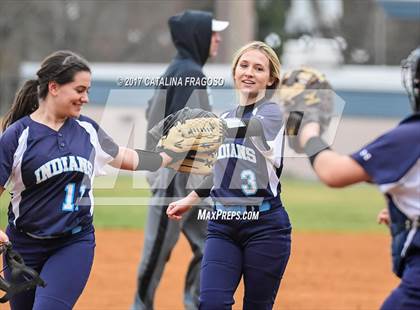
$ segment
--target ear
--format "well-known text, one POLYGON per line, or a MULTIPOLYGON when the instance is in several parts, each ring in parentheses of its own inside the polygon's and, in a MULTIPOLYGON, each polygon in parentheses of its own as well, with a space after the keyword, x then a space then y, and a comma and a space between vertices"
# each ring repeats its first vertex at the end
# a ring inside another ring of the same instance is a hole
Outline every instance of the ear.
POLYGON ((50 81, 48 84, 48 92, 53 96, 57 96, 58 94, 58 90, 60 85, 56 82, 54 81, 50 81))
POLYGON ((274 77, 270 77, 270 79, 268 83, 267 82, 267 86, 272 86, 274 84, 275 80, 275 78, 274 77))

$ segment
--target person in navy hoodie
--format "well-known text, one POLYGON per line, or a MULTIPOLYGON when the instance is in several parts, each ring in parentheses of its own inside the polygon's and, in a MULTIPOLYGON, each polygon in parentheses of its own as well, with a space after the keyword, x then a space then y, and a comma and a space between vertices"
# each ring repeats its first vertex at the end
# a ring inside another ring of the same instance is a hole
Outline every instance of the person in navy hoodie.
MULTIPOLYGON (((156 291, 171 253, 177 242, 181 233, 186 237, 193 253, 186 272, 183 299, 185 310, 195 310, 198 306, 199 282, 199 268, 203 254, 204 243, 207 226, 207 222, 197 220, 197 209, 190 212, 182 222, 169 221, 166 215, 167 205, 177 197, 182 197, 187 195, 193 187, 201 182, 202 176, 178 172, 168 169, 161 169, 147 175, 152 194, 149 206, 147 222, 141 260, 138 267, 137 280, 137 286, 131 310, 153 310, 156 291)), ((177 112, 185 107, 202 109, 207 111, 211 110, 206 77, 203 72, 203 67, 210 58, 217 56, 221 40, 220 32, 228 28, 228 22, 214 19, 212 13, 204 11, 187 10, 169 18, 168 23, 172 40, 177 52, 161 78, 178 81, 175 85, 164 85, 157 87, 153 96, 149 102, 146 113, 147 121, 146 150, 153 150, 158 142, 149 132, 156 124, 169 115, 177 112)))
MULTIPOLYGON (((85 287, 91 270, 94 255, 95 241, 92 219, 94 203, 93 194, 93 181, 95 176, 104 173, 103 169, 106 164, 125 170, 156 170, 162 166, 166 166, 172 159, 164 153, 157 153, 120 147, 91 119, 81 114, 82 107, 88 102, 88 95, 91 83, 91 71, 87 62, 81 57, 70 51, 57 51, 45 58, 37 72, 37 79, 27 80, 17 93, 13 104, 3 121, 3 132, 0 138, 0 195, 11 182, 11 200, 8 212, 8 225, 5 232, 0 230, 0 242, 11 242, 15 251, 20 253, 27 265, 36 270, 47 284, 45 288, 40 287, 17 294, 10 301, 11 310, 71 310, 85 287)), ((4 277, 10 280, 12 276, 7 268, 4 277)))

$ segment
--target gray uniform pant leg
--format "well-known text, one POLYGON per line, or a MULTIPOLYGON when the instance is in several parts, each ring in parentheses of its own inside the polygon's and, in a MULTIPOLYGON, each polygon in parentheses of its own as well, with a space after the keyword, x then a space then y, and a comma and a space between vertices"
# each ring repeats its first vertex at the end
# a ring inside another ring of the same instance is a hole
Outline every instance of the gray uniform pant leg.
POLYGON ((200 266, 203 253, 204 244, 207 228, 207 221, 197 221, 198 208, 194 208, 186 214, 181 222, 169 220, 166 215, 166 210, 168 201, 167 197, 175 197, 175 200, 184 197, 189 192, 188 188, 195 185, 190 182, 196 183, 200 180, 194 176, 188 180, 188 175, 182 174, 178 174, 174 177, 174 181, 169 189, 166 189, 165 183, 173 177, 168 169, 162 169, 157 179, 153 185, 158 187, 151 198, 147 224, 146 227, 142 258, 138 270, 138 284, 134 303, 132 307, 133 310, 153 309, 154 305, 154 296, 164 270, 165 265, 169 258, 172 250, 178 240, 180 231, 184 233, 190 245, 193 252, 193 257, 190 262, 186 277, 184 293, 184 304, 187 310, 198 308, 200 266))

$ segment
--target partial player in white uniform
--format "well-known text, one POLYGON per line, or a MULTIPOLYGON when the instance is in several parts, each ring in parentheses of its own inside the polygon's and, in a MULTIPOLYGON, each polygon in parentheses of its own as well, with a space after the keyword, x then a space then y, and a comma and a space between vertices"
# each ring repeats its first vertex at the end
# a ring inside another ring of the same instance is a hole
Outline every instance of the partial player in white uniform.
POLYGON ((327 145, 319 136, 319 124, 312 122, 303 127, 300 134, 300 143, 308 155, 314 169, 321 181, 332 187, 342 187, 352 184, 365 181, 375 183, 384 194, 388 203, 389 218, 382 212, 380 216, 381 221, 389 221, 392 238, 393 271, 401 279, 401 283, 386 300, 382 306, 381 310, 407 310, 420 309, 420 234, 419 230, 420 218, 420 54, 420 47, 411 53, 407 59, 403 61, 403 73, 404 83, 410 98, 413 114, 406 118, 396 127, 378 138, 350 156, 341 155, 329 149, 327 145))

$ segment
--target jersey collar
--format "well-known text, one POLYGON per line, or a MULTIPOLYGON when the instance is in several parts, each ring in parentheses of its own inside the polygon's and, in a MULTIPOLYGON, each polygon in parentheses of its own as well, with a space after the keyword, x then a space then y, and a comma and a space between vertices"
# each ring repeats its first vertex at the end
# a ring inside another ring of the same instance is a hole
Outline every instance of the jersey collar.
POLYGON ((408 123, 411 122, 416 121, 420 121, 420 112, 416 112, 418 113, 415 113, 407 117, 400 122, 400 124, 408 123))

